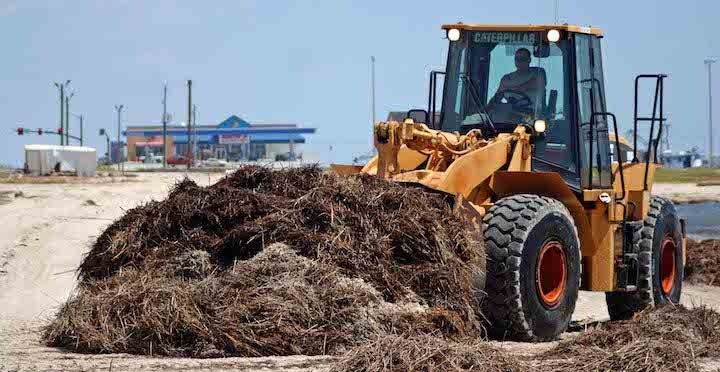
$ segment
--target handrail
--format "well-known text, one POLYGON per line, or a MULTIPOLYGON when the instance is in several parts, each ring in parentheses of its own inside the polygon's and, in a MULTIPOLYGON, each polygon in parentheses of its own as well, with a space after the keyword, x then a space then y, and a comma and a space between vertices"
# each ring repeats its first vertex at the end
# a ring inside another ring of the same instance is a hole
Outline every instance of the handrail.
POLYGON ((433 79, 434 75, 434 71, 432 71, 431 70, 429 79, 428 102, 428 107, 426 112, 428 113, 428 122, 427 124, 433 129, 437 129, 434 125, 434 116, 431 120, 430 116, 431 108, 431 103, 433 100, 434 94, 433 94, 435 90, 434 87, 433 79))
POLYGON ((632 162, 636 163, 640 161, 637 157, 637 129, 639 121, 650 121, 650 133, 648 139, 649 140, 645 162, 646 162, 643 182, 644 186, 644 190, 648 190, 647 181, 649 172, 650 156, 651 150, 654 164, 658 162, 657 151, 662 133, 662 129, 663 123, 667 120, 664 116, 664 79, 668 76, 664 74, 642 74, 635 77, 634 112, 634 127, 633 158, 632 162), (653 108, 652 117, 638 117, 638 99, 639 81, 642 79, 656 79, 655 91, 655 95, 653 103, 653 108), (658 132, 657 137, 653 136, 655 129, 655 122, 658 121, 658 132), (659 118, 658 115, 658 101, 659 103, 659 118))
POLYGON ((430 117, 428 123, 432 129, 440 129, 435 126, 436 101, 437 79, 437 75, 445 75, 445 71, 431 71, 430 74, 429 84, 428 101, 428 107, 427 112, 430 117))
POLYGON ((620 177, 621 183, 622 197, 617 197, 617 199, 625 199, 626 193, 623 168, 622 165, 622 157, 620 153, 620 146, 617 121, 616 116, 612 113, 604 113, 611 117, 613 120, 615 139, 616 144, 615 145, 615 149, 617 154, 618 162, 618 166, 620 177))

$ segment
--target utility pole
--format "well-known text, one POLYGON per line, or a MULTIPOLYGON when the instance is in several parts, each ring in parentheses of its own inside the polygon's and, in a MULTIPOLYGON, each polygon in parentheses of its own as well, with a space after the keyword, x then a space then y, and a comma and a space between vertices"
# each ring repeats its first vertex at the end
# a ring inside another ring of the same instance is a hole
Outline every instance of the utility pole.
MULTIPOLYGON (((124 107, 124 105, 115 105, 115 109, 116 109, 118 115, 117 120, 118 124, 117 141, 118 146, 120 146, 121 140, 121 113, 124 107)), ((118 160, 118 165, 119 163, 120 165, 122 155, 121 153, 118 160)), ((120 169, 119 164, 118 166, 120 169)))
POLYGON ((714 163, 714 158, 713 149, 714 145, 713 136, 712 113, 712 88, 711 67, 713 62, 706 60, 708 75, 708 110, 709 138, 709 167, 713 169, 714 163))
POLYGON ((101 136, 105 136, 106 138, 106 164, 110 165, 110 138, 107 132, 103 127, 101 130, 100 128, 99 135, 101 136))
POLYGON ((554 0, 554 24, 556 24, 557 25, 559 21, 559 0, 554 0))
POLYGON ((118 114, 117 122, 118 124, 117 138, 117 142, 120 143, 121 137, 121 113, 124 107, 124 105, 115 105, 115 108, 118 114))
POLYGON ((375 57, 371 55, 371 90, 372 120, 372 124, 373 126, 376 122, 375 97, 375 57))
POLYGON ((167 151, 166 147, 167 139, 167 113, 166 109, 167 91, 167 81, 164 85, 163 96, 163 114, 162 118, 163 130, 163 143, 162 147, 163 151, 163 168, 167 168, 167 151))
POLYGON ((65 99, 65 127, 63 130, 63 135, 65 138, 65 145, 68 146, 69 144, 69 116, 70 112, 69 107, 69 103, 70 99, 74 96, 74 92, 71 92, 65 99))
POLYGON ((191 139, 192 115, 192 80, 188 80, 187 85, 188 83, 188 91, 187 124, 187 157, 190 161, 188 163, 187 168, 190 169, 192 164, 192 154, 190 138, 191 139))
POLYGON ((712 168, 714 167, 714 146, 713 135, 712 112, 712 82, 711 65, 719 60, 720 58, 714 57, 707 57, 704 61, 707 67, 708 83, 708 108, 709 142, 709 167, 712 168))
POLYGON ((197 129, 197 105, 193 104, 192 108, 193 118, 193 122, 195 125, 195 131, 193 131, 192 137, 192 141, 188 140, 193 143, 192 152, 192 157, 191 159, 194 165, 196 155, 197 145, 197 137, 196 133, 197 129))
MULTIPOLYGON (((63 122, 65 117, 64 112, 65 103, 64 92, 65 88, 70 84, 70 80, 68 80, 64 83, 59 83, 55 82, 54 85, 59 89, 60 95, 60 119, 59 128, 61 131, 64 126, 63 122)), ((61 146, 65 145, 64 136, 60 134, 60 144, 61 146)))
POLYGON ((80 146, 83 146, 83 124, 83 115, 81 115, 71 114, 75 117, 79 119, 80 127, 80 146))
MULTIPOLYGON (((61 132, 64 126, 64 119, 65 121, 64 112, 64 85, 60 85, 60 126, 61 132)), ((60 135, 61 146, 65 146, 64 136, 62 133, 60 135)))

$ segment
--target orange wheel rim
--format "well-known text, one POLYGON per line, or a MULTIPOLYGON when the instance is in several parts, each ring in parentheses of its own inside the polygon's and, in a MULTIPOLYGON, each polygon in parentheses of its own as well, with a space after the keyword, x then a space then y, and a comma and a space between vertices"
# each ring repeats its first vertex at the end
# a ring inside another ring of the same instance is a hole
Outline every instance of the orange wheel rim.
POLYGON ((567 274, 565 254, 562 245, 556 241, 550 241, 545 244, 541 250, 539 256, 537 270, 537 283, 539 295, 541 300, 546 307, 551 308, 559 304, 563 298, 565 293, 567 278, 567 274))
POLYGON ((676 245, 674 240, 670 235, 663 240, 660 261, 660 275, 662 291, 666 296, 670 294, 674 286, 676 271, 675 253, 676 249, 676 245))

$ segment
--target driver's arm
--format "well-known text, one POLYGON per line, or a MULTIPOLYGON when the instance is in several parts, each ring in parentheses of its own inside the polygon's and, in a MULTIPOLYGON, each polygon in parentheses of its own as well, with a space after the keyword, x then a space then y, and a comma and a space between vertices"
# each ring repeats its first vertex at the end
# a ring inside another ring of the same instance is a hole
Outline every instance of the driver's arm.
POLYGON ((503 91, 507 89, 508 83, 507 83, 510 74, 505 74, 501 80, 497 90, 496 90, 495 94, 491 97, 489 101, 486 105, 486 109, 490 110, 494 105, 494 103, 498 94, 503 91))

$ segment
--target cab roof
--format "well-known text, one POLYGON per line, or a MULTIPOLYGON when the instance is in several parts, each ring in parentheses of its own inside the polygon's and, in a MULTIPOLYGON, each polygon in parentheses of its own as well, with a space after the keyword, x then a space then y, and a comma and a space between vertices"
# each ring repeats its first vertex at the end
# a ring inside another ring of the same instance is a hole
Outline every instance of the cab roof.
POLYGON ((442 29, 447 30, 455 28, 463 30, 484 31, 524 31, 528 32, 541 31, 546 31, 552 29, 562 30, 563 31, 577 33, 590 34, 599 36, 602 35, 602 30, 596 27, 572 25, 567 24, 557 25, 504 25, 482 24, 466 24, 459 22, 455 24, 446 24, 442 26, 442 29))

